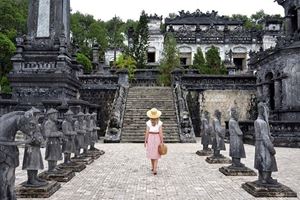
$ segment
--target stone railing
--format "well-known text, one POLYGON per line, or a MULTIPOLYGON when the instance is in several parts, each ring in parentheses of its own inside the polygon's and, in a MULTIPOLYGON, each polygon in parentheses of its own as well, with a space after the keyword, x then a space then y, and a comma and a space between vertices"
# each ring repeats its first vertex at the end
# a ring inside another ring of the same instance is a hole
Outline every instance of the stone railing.
POLYGON ((82 87, 83 91, 85 89, 117 89, 118 87, 118 83, 119 79, 117 75, 102 75, 94 74, 92 75, 79 75, 79 78, 83 85, 82 87))
POLYGON ((192 143, 196 142, 194 129, 192 123, 188 107, 185 93, 182 88, 180 84, 176 83, 174 87, 173 88, 173 98, 174 100, 176 113, 180 140, 183 143, 192 143))
POLYGON ((105 135, 104 142, 107 143, 119 143, 121 138, 121 134, 123 126, 123 121, 125 110, 126 103, 128 92, 128 86, 120 86, 118 91, 116 92, 115 97, 113 104, 113 109, 110 117, 109 120, 105 135))
POLYGON ((159 77, 160 73, 159 69, 158 69, 152 68, 154 69, 137 69, 135 72, 134 79, 130 81, 130 85, 133 86, 145 86, 143 87, 151 86, 155 86, 159 85, 159 77))
POLYGON ((182 74, 181 78, 181 82, 183 86, 184 86, 189 90, 231 90, 229 89, 236 90, 256 90, 256 77, 252 75, 210 75, 188 74, 182 74))
MULTIPOLYGON (((271 134, 274 138, 273 144, 278 147, 291 147, 300 148, 300 122, 275 121, 271 121, 269 122, 270 126, 270 130, 271 134)), ((254 144, 255 142, 255 136, 254 121, 240 121, 239 124, 241 129, 244 134, 244 142, 248 144, 254 144)), ((226 125, 227 131, 228 129, 228 122, 227 120, 226 125)), ((228 132, 227 134, 227 138, 229 136, 228 132)))

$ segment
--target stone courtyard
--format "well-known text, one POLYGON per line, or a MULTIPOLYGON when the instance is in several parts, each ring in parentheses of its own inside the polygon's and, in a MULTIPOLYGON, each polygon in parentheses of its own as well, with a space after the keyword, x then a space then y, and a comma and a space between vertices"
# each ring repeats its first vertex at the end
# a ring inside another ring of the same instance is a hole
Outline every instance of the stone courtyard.
MULTIPOLYGON (((97 144, 98 148, 103 149, 106 153, 87 167, 83 172, 77 174, 69 183, 62 184, 62 188, 49 198, 51 200, 72 200, 131 199, 200 199, 229 200, 256 199, 241 188, 241 184, 247 181, 254 181, 258 177, 226 177, 217 170, 224 165, 217 164, 213 165, 205 162, 205 157, 200 157, 194 153, 201 148, 200 141, 193 144, 168 144, 169 153, 160 160, 157 177, 153 175, 150 170, 150 162, 146 159, 143 144, 124 143, 118 144, 97 144)), ((288 186, 300 195, 300 172, 299 168, 300 162, 300 149, 282 148, 278 147, 276 156, 278 164, 279 172, 274 174, 274 178, 276 178, 282 183, 288 186)), ((241 161, 253 170, 254 146, 245 144, 245 149, 247 154, 247 158, 241 161)), ((26 172, 21 170, 19 166, 16 172, 16 185, 26 180, 26 172)), ((259 198, 262 199, 287 199, 291 200, 299 198, 259 198)), ((227 151, 223 153, 228 157, 228 152, 229 146, 226 144, 227 151)), ((20 156, 22 157, 24 148, 20 148, 20 156)))

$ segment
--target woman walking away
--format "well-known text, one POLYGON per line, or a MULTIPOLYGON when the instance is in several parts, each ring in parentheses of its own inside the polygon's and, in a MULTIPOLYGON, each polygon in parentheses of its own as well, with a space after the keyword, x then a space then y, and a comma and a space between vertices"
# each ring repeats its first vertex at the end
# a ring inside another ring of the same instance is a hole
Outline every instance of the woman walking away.
POLYGON ((163 136, 162 125, 163 123, 158 119, 161 115, 161 111, 160 111, 155 108, 153 108, 147 112, 147 116, 151 119, 150 120, 146 122, 147 128, 146 126, 145 141, 144 147, 145 145, 147 153, 147 158, 152 160, 151 161, 152 171, 155 176, 157 173, 158 159, 160 159, 161 155, 159 154, 158 149, 159 145, 163 143, 163 136))

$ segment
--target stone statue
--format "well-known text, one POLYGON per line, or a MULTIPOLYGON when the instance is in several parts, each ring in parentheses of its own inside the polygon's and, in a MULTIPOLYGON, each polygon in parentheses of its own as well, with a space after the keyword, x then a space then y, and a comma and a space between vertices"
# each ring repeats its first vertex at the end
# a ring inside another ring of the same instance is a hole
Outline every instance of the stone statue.
POLYGON ((76 147, 75 158, 78 158, 80 156, 80 152, 83 147, 84 149, 84 137, 86 133, 84 122, 84 113, 80 112, 77 115, 77 119, 74 124, 75 131, 77 134, 75 140, 76 147))
POLYGON ((203 146, 203 150, 205 151, 209 150, 209 147, 208 147, 211 143, 211 128, 209 122, 210 124, 210 119, 209 112, 207 111, 205 111, 203 116, 201 120, 201 131, 202 129, 201 143, 203 146))
POLYGON ((42 145, 45 141, 42 135, 42 129, 40 124, 38 123, 40 116, 41 111, 33 107, 30 111, 33 115, 35 120, 36 125, 36 129, 34 130, 30 136, 26 135, 25 138, 29 139, 32 141, 30 143, 25 145, 24 155, 23 160, 23 164, 22 169, 27 171, 28 180, 27 181, 24 185, 26 187, 37 187, 44 186, 48 184, 48 182, 38 177, 38 170, 42 170, 44 169, 43 160, 40 149, 42 145))
POLYGON ((219 157, 221 156, 220 151, 222 150, 226 150, 224 141, 225 135, 225 130, 222 128, 221 123, 221 113, 219 110, 215 110, 213 122, 212 127, 213 125, 213 137, 212 148, 214 151, 214 155, 215 157, 219 157))
POLYGON ((63 133, 59 131, 58 130, 57 124, 58 118, 58 111, 52 108, 47 112, 47 114, 48 120, 45 122, 44 127, 45 137, 47 138, 46 147, 45 160, 49 161, 48 162, 48 172, 57 172, 60 170, 56 169, 57 163, 58 160, 62 160, 62 155, 61 140, 63 137, 63 133))
POLYGON ((91 141, 90 150, 97 150, 94 145, 95 145, 95 142, 96 144, 98 140, 98 136, 97 131, 100 130, 99 126, 98 128, 96 123, 97 121, 97 113, 92 113, 91 118, 91 124, 93 129, 91 137, 91 141))
POLYGON ((274 172, 278 171, 276 162, 275 157, 276 152, 272 143, 273 139, 270 132, 270 129, 268 121, 269 111, 267 105, 264 103, 259 103, 258 106, 258 117, 254 124, 255 130, 255 158, 254 167, 258 170, 259 174, 258 180, 258 184, 265 185, 272 185, 277 184, 277 180, 273 179, 272 179, 271 175, 273 171, 274 172))
POLYGON ((85 113, 85 119, 84 121, 86 133, 84 137, 84 153, 87 154, 88 152, 88 147, 91 143, 91 136, 93 129, 91 122, 91 116, 88 112, 86 115, 85 113))
POLYGON ((233 107, 230 111, 230 115, 231 117, 229 121, 229 125, 230 141, 230 152, 229 154, 232 158, 232 166, 235 167, 244 167, 244 164, 241 163, 241 158, 246 158, 243 141, 243 133, 240 128, 238 122, 238 118, 239 118, 237 109, 235 108, 237 107, 233 107))
POLYGON ((0 119, 0 128, 1 126, 0 133, 0 200, 16 200, 15 189, 15 168, 19 166, 19 153, 17 145, 22 144, 27 144, 32 141, 25 141, 15 142, 15 136, 18 130, 22 131, 23 134, 27 135, 31 135, 36 128, 36 122, 33 116, 32 112, 28 112, 16 111, 18 112, 13 112, 3 115, 0 119))
POLYGON ((76 149, 75 142, 75 138, 77 134, 74 130, 73 123, 73 119, 74 113, 71 111, 69 110, 64 114, 65 118, 65 119, 62 124, 62 131, 64 135, 64 138, 62 150, 64 154, 64 164, 70 164, 71 162, 71 153, 75 153, 76 149))

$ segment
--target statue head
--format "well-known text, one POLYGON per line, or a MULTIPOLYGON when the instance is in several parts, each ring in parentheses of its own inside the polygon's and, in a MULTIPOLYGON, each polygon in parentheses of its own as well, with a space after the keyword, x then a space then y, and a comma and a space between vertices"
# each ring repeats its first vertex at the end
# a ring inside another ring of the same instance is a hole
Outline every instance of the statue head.
POLYGON ((93 120, 97 120, 97 113, 93 112, 91 115, 91 116, 93 120))
POLYGON ((70 110, 68 110, 64 115, 65 119, 69 122, 72 122, 73 120, 74 113, 70 110))
POLYGON ((25 112, 23 116, 21 117, 18 125, 18 129, 24 133, 24 134, 29 135, 36 129, 37 125, 38 125, 36 120, 34 116, 33 117, 33 113, 29 110, 30 111, 25 112))
POLYGON ((58 111, 55 109, 51 108, 51 109, 47 111, 48 120, 49 119, 53 121, 57 121, 58 119, 58 111))
POLYGON ((267 122, 268 122, 269 114, 269 109, 267 105, 265 103, 261 102, 260 102, 257 107, 258 107, 258 116, 262 118, 267 122))
POLYGON ((219 120, 221 120, 221 115, 222 113, 217 109, 216 111, 215 109, 214 116, 219 120))
POLYGON ((82 122, 83 121, 85 116, 84 113, 80 112, 78 114, 77 113, 78 121, 82 122))
POLYGON ((239 114, 236 107, 232 107, 230 110, 230 116, 237 121, 238 121, 239 117, 239 114))
POLYGON ((41 116, 41 111, 38 109, 34 107, 33 107, 28 111, 32 112, 32 113, 36 120, 38 123, 38 121, 41 116))
POLYGON ((204 116, 208 121, 210 117, 210 113, 208 111, 204 111, 204 116))
POLYGON ((91 119, 91 114, 90 113, 86 113, 85 116, 85 120, 90 121, 91 119))

